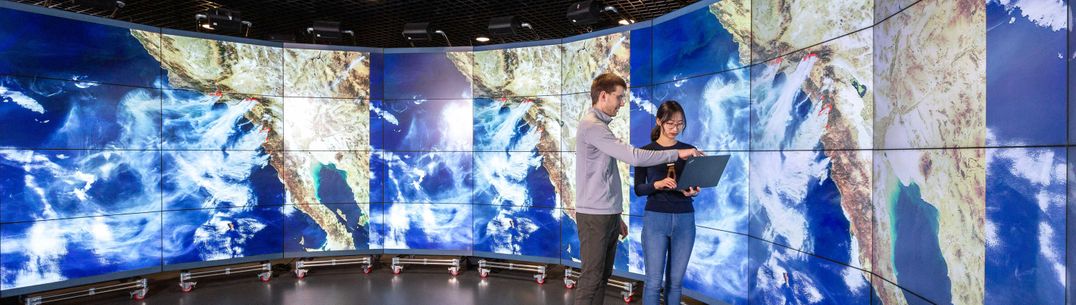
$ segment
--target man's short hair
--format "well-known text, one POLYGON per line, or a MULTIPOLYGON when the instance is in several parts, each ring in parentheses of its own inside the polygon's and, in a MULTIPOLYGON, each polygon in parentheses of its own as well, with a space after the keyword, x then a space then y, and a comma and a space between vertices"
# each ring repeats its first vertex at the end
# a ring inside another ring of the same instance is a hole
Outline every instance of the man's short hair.
POLYGON ((611 72, 607 72, 598 76, 593 80, 590 93, 592 100, 592 105, 596 104, 599 98, 600 92, 604 92, 611 93, 615 91, 617 86, 627 89, 627 84, 623 78, 611 72))

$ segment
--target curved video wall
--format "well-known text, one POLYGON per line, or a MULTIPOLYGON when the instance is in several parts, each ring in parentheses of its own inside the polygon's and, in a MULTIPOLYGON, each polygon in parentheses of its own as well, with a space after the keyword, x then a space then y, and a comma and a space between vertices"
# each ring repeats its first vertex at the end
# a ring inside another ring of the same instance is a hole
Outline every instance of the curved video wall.
MULTIPOLYGON (((1069 142, 1076 125, 1068 126, 1072 49, 1067 2, 903 0, 837 1, 720 0, 697 3, 655 20, 560 40, 500 46, 429 49, 372 49, 270 43, 123 24, 10 3, 0 4, 0 188, 0 295, 9 296, 153 272, 277 258, 376 253, 472 255, 579 266, 579 241, 575 221, 574 136, 578 120, 590 105, 590 79, 603 72, 614 72, 628 80, 631 101, 609 125, 620 138, 638 147, 647 144, 658 104, 677 99, 686 109, 688 126, 679 139, 709 153, 732 155, 719 187, 704 190, 695 200, 697 237, 684 284, 690 296, 714 304, 1061 304, 1066 302, 1068 219, 1069 142)), ((632 168, 620 164, 629 236, 618 246, 616 273, 639 279, 644 272, 640 237, 645 200, 632 194, 632 168)))

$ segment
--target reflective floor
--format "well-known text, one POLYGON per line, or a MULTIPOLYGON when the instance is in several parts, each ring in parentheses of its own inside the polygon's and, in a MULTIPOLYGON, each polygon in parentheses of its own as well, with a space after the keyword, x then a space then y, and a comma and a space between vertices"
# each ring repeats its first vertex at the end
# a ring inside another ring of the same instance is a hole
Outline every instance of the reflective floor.
MULTIPOLYGON (((394 275, 387 266, 376 268, 369 274, 363 274, 361 268, 349 266, 311 268, 305 278, 297 279, 293 273, 274 273, 274 278, 268 283, 259 282, 254 273, 223 278, 199 279, 196 287, 189 293, 182 292, 174 280, 151 282, 150 292, 144 301, 134 301, 121 294, 102 295, 65 304, 278 304, 526 304, 572 304, 573 290, 564 288, 563 273, 555 273, 542 285, 537 284, 530 273, 507 271, 495 271, 485 280, 472 268, 456 277, 451 276, 446 268, 437 266, 409 266, 399 275, 394 275)), ((621 290, 611 287, 607 291, 605 304, 625 304, 619 294, 621 290)), ((640 296, 637 291, 633 304, 639 304, 640 296)))

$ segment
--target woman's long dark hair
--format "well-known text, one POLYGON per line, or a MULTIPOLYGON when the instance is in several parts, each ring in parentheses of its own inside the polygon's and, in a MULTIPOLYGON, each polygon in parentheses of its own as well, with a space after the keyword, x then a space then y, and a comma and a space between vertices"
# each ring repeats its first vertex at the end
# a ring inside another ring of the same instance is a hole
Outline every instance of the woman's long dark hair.
POLYGON ((673 113, 680 113, 684 121, 684 127, 686 130, 687 119, 682 107, 676 100, 667 100, 660 105, 657 111, 656 116, 661 123, 655 125, 652 130, 650 138, 651 140, 656 142, 659 138, 661 133, 663 123, 672 118, 673 113))

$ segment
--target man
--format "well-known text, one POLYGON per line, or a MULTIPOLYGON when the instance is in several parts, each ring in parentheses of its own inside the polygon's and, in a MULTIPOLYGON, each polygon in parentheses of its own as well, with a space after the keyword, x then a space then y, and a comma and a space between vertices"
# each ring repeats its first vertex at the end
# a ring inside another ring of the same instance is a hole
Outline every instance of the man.
POLYGON ((626 83, 621 77, 611 73, 604 73, 593 80, 591 87, 592 106, 579 122, 576 137, 576 217, 581 247, 582 273, 578 281, 575 305, 603 304, 607 282, 612 272, 618 236, 628 236, 627 228, 621 217, 623 200, 621 179, 617 167, 616 159, 634 166, 645 167, 674 162, 678 159, 703 155, 695 149, 689 149, 658 151, 640 150, 624 143, 615 137, 608 125, 627 100, 626 83))

